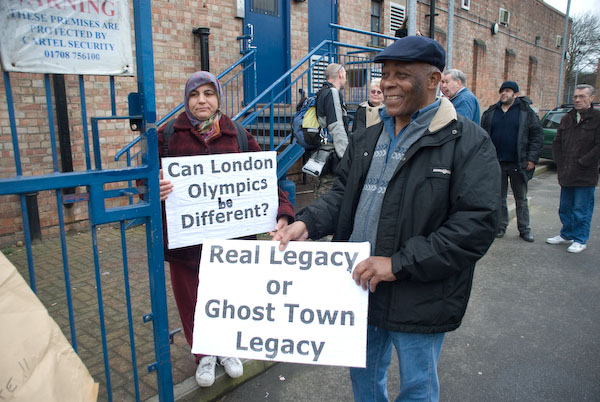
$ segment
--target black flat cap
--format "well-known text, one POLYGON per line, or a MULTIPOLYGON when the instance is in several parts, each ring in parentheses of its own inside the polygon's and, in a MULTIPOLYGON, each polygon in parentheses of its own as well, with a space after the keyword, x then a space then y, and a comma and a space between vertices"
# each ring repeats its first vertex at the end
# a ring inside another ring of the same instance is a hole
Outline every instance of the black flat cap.
POLYGON ((423 62, 437 67, 440 71, 444 71, 446 54, 444 48, 435 40, 422 36, 408 36, 397 40, 383 50, 375 57, 374 62, 382 63, 387 60, 392 60, 412 62, 423 62))

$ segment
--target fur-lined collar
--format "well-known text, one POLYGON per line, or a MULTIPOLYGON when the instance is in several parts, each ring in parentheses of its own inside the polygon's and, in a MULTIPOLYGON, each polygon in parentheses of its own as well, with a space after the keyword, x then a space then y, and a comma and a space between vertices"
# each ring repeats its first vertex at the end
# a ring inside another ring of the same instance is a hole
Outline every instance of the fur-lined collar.
POLYGON ((440 97, 440 105, 438 110, 432 120, 429 126, 428 130, 433 133, 441 129, 446 126, 450 123, 457 120, 457 114, 455 109, 452 103, 448 99, 444 97, 440 97))

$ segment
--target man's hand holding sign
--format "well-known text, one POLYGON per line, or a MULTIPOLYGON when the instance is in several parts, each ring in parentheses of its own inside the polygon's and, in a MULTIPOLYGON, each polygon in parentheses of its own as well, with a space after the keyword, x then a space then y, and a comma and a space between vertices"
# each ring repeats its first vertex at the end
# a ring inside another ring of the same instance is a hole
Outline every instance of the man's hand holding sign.
MULTIPOLYGON (((356 266, 351 276, 355 280, 356 284, 361 286, 365 291, 368 287, 371 292, 374 292, 378 283, 382 281, 394 281, 395 277, 392 270, 391 258, 387 257, 377 257, 373 256, 366 259, 356 266)), ((309 235, 305 222, 297 221, 292 224, 284 228, 283 230, 273 234, 273 240, 280 241, 279 249, 283 251, 291 240, 304 240, 308 239, 309 235)))

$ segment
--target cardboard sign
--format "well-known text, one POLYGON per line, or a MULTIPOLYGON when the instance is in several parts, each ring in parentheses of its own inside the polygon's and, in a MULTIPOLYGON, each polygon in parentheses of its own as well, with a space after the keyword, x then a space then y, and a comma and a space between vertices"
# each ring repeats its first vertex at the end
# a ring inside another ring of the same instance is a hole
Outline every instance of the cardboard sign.
POLYGON ((368 292, 355 284, 351 273, 358 263, 368 257, 370 252, 370 243, 290 242, 285 251, 279 251, 279 242, 268 241, 212 240, 204 243, 201 260, 192 353, 311 364, 365 367, 368 300, 368 292))
POLYGON ((168 197, 165 203, 167 223, 168 245, 170 249, 200 244, 207 239, 228 239, 266 232, 275 229, 278 206, 278 198, 276 152, 268 151, 166 158, 162 158, 163 175, 165 180, 170 180, 174 186, 174 190, 168 197))
POLYGON ((132 39, 130 23, 129 2, 125 0, 100 1, 96 0, 83 1, 61 0, 46 1, 30 0, 0 0, 0 51, 3 69, 9 71, 68 74, 119 75, 133 75, 134 67, 132 52, 132 39))
POLYGON ((51 402, 75 401, 92 402, 97 400, 99 384, 95 382, 86 368, 46 309, 9 260, 0 252, 0 319, 0 383, 0 401, 24 402, 40 400, 51 402))

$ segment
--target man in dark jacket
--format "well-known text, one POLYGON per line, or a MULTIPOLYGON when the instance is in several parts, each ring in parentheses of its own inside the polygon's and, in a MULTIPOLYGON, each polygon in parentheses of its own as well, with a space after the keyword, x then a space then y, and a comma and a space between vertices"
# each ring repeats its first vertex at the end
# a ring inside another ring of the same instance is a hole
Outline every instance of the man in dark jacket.
POLYGON ((533 242, 535 237, 531 234, 527 196, 527 183, 533 176, 535 165, 538 161, 543 142, 543 134, 539 119, 530 106, 531 101, 525 97, 518 97, 519 87, 515 81, 505 81, 500 88, 500 100, 485 111, 481 120, 481 126, 487 131, 495 145, 502 172, 501 185, 501 195, 502 205, 496 237, 500 238, 504 236, 508 223, 507 191, 509 178, 516 205, 516 213, 518 230, 522 239, 529 242, 533 242))
POLYGON ((445 333, 459 327, 467 306, 476 261, 483 256, 494 239, 499 207, 500 171, 491 140, 481 128, 457 113, 447 98, 436 99, 436 91, 445 62, 445 52, 440 44, 427 37, 409 36, 398 40, 376 56, 375 61, 383 63, 381 85, 386 105, 380 114, 383 121, 350 138, 349 145, 337 169, 333 189, 297 214, 298 222, 278 232, 274 239, 281 241, 280 248, 284 249, 290 240, 317 239, 332 233, 334 241, 371 242, 371 256, 357 265, 352 275, 357 284, 370 291, 368 320, 366 368, 350 368, 355 401, 387 401, 386 372, 391 359, 393 346, 397 351, 402 381, 399 400, 438 401, 437 363, 445 333))
POLYGON ((598 166, 600 159, 600 110, 593 109, 594 89, 591 85, 577 85, 573 96, 574 108, 564 116, 561 121, 552 145, 553 157, 558 169, 558 179, 561 189, 559 212, 562 228, 559 235, 546 239, 548 244, 565 244, 572 243, 566 250, 572 253, 578 253, 586 249, 594 206, 594 194, 598 181, 598 166))

